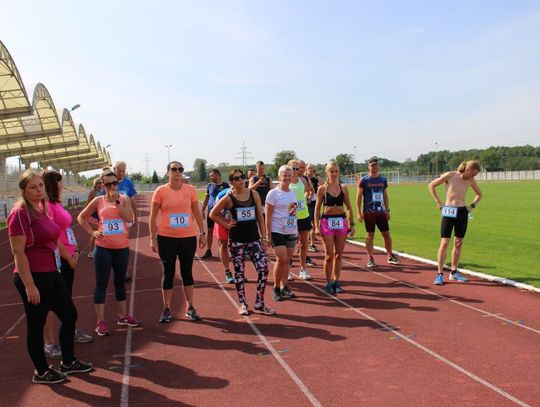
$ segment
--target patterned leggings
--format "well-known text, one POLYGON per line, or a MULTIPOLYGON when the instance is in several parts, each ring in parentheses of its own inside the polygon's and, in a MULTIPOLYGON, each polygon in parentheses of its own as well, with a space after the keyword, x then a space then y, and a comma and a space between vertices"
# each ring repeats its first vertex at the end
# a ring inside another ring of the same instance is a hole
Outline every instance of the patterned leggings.
POLYGON ((235 271, 235 280, 236 288, 240 303, 247 306, 247 302, 245 294, 244 284, 245 280, 245 260, 247 254, 250 257, 255 266, 258 275, 257 284, 257 290, 255 307, 259 307, 264 306, 264 293, 266 285, 268 272, 267 260, 266 253, 263 251, 259 240, 249 243, 245 243, 229 241, 229 248, 235 271))

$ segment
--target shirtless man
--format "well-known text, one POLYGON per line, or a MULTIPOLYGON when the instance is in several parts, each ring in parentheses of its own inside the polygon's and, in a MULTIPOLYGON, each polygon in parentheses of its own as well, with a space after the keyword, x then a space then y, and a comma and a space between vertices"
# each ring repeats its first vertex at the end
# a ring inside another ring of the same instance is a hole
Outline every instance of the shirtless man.
POLYGON ((469 213, 475 208, 482 197, 482 193, 474 178, 481 170, 479 163, 473 160, 461 163, 457 170, 444 173, 442 176, 436 179, 429 184, 428 188, 441 212, 442 217, 441 224, 441 241, 437 256, 438 264, 438 272, 434 284, 437 285, 443 285, 443 271, 452 230, 454 230, 454 241, 451 266, 449 280, 464 282, 468 281, 457 269, 459 264, 462 248, 463 240, 466 232, 469 213), (446 200, 444 206, 437 193, 436 187, 445 183, 446 189, 446 200), (470 186, 476 194, 471 204, 467 206, 465 201, 467 191, 470 186))

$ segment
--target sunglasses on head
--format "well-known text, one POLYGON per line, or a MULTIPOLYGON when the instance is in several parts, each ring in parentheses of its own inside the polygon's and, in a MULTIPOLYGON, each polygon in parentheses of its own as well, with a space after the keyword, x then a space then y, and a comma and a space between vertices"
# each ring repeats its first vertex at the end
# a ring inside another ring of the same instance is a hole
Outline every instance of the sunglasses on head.
POLYGON ((242 175, 237 176, 233 176, 232 179, 232 180, 236 181, 241 180, 245 180, 246 178, 246 176, 242 174, 242 175))
POLYGON ((184 172, 184 168, 182 167, 170 167, 170 171, 173 172, 178 172, 182 173, 184 172))
POLYGON ((108 182, 104 183, 105 187, 109 187, 116 186, 118 185, 118 181, 111 181, 113 182, 108 182))

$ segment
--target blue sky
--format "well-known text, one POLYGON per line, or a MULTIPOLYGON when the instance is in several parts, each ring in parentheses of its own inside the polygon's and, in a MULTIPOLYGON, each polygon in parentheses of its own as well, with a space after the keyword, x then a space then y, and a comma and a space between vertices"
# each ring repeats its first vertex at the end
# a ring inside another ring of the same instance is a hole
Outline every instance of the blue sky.
POLYGON ((31 0, 23 2, 3 2, 0 8, 0 37, 13 56, 30 94, 38 81, 46 84, 58 108, 81 104, 72 116, 105 145, 109 143, 113 159, 126 159, 129 171, 146 171, 145 155, 149 156, 149 169, 162 173, 167 160, 166 144, 172 144, 171 156, 191 168, 196 157, 205 158, 211 164, 222 162, 239 164, 239 152, 244 140, 253 159, 271 162, 277 151, 291 149, 307 161, 324 162, 340 153, 353 153, 355 145, 357 162, 374 155, 401 160, 438 148, 451 150, 525 144, 540 145, 540 3, 531 1, 377 1, 192 1, 110 1, 80 2, 31 0))

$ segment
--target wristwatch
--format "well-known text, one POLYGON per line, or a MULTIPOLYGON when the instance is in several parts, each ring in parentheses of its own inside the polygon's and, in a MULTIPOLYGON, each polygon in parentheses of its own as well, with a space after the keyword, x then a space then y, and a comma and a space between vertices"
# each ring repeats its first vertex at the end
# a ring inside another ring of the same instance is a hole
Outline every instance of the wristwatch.
POLYGON ((475 203, 471 203, 470 207, 471 205, 471 208, 475 209, 473 208, 476 208, 476 204, 475 203))
POLYGON ((206 236, 206 232, 202 232, 198 234, 201 236, 206 236))

